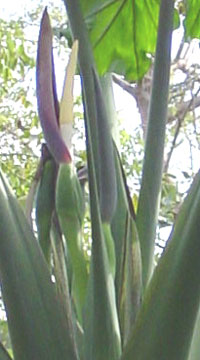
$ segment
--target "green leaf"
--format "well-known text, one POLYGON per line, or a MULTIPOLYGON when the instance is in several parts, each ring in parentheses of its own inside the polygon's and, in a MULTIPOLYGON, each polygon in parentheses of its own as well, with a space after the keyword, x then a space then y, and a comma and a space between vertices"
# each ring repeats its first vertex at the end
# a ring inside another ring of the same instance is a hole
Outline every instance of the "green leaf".
POLYGON ((22 42, 17 49, 17 52, 23 62, 24 65, 31 65, 29 66, 33 67, 35 63, 34 62, 33 58, 30 57, 26 54, 23 42, 22 42))
POLYGON ((14 54, 12 53, 15 53, 16 49, 15 51, 16 45, 16 41, 15 43, 14 39, 11 39, 11 35, 9 33, 6 40, 7 47, 9 51, 9 54, 12 55, 14 54))
POLYGON ((0 231, 1 235, 0 248, 0 269, 2 288, 2 292, 7 314, 9 328, 15 360, 39 359, 48 360, 63 359, 67 358, 72 359, 79 359, 73 346, 72 335, 69 329, 68 325, 63 316, 63 312, 55 291, 55 286, 52 282, 48 269, 36 240, 34 236, 23 212, 10 190, 1 172, 0 174, 0 231))
POLYGON ((146 54, 154 53, 156 41, 158 20, 159 0, 141 2, 140 0, 134 1, 128 0, 104 1, 98 2, 94 1, 90 2, 90 9, 85 0, 80 1, 85 11, 86 21, 89 21, 91 25, 90 36, 91 41, 94 48, 94 54, 98 70, 101 76, 108 71, 112 71, 123 75, 131 81, 139 79, 143 76, 150 66, 151 61, 146 54))
POLYGON ((199 237, 200 229, 199 215, 200 209, 200 174, 199 172, 194 180, 188 196, 185 200, 179 214, 172 234, 169 240, 168 245, 155 271, 152 279, 144 294, 144 300, 136 322, 135 328, 132 332, 131 338, 122 356, 122 360, 160 360, 187 360, 192 336, 199 307, 200 297, 200 284, 199 280, 200 268, 200 263, 199 259, 200 247, 199 237))
MULTIPOLYGON (((107 72, 114 72, 125 76, 128 80, 133 81, 141 79, 148 69, 151 63, 151 56, 155 51, 158 21, 158 16, 160 0, 147 1, 115 0, 89 0, 80 0, 85 19, 86 24, 88 28, 92 45, 94 50, 94 55, 99 74, 103 75, 107 72)), ((179 16, 177 10, 174 13, 174 27, 176 28, 179 24, 179 16)))
POLYGON ((200 4, 198 0, 187 0, 186 5, 186 17, 184 22, 185 32, 186 30, 185 35, 186 39, 196 38, 200 38, 200 25, 199 27, 200 19, 200 4))

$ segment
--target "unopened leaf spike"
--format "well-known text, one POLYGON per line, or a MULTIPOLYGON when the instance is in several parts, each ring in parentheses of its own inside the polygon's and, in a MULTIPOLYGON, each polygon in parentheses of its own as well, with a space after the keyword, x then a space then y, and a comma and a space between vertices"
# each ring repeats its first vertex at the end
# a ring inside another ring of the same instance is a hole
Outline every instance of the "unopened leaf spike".
POLYGON ((57 163, 71 163, 71 156, 69 150, 66 145, 61 135, 58 123, 57 115, 58 113, 57 103, 55 95, 56 91, 56 87, 54 83, 55 76, 54 73, 52 49, 52 31, 48 14, 46 7, 41 21, 39 37, 37 57, 36 76, 36 88, 38 107, 38 111, 42 128, 46 142, 50 151, 57 163))

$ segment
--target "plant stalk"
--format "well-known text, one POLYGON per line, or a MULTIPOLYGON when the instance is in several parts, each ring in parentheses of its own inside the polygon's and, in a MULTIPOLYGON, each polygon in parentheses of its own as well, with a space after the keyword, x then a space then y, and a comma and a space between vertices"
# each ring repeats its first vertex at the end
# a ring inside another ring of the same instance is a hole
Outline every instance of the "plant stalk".
POLYGON ((139 199, 137 218, 137 225, 141 246, 143 270, 143 281, 144 289, 152 274, 153 269, 154 249, 155 240, 159 206, 161 185, 163 166, 163 158, 168 99, 170 65, 171 41, 173 25, 174 0, 162 0, 160 8, 159 22, 157 43, 154 68, 152 89, 147 134, 145 149, 141 187, 139 199))

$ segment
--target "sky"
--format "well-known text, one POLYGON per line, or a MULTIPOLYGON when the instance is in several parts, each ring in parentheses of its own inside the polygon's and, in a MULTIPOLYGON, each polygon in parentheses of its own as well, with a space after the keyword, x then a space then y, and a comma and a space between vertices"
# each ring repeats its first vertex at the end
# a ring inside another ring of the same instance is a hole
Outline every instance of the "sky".
POLYGON ((2 17, 6 19, 8 19, 12 17, 18 17, 25 12, 33 1, 34 0, 16 0, 18 1, 9 0, 3 1, 5 0, 0 0, 1 16, 2 17))

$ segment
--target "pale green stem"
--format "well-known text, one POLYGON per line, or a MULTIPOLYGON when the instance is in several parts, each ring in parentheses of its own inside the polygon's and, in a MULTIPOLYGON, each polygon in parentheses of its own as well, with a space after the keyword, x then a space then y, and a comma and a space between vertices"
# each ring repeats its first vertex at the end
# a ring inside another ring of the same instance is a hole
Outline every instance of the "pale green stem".
POLYGON ((107 113, 111 130, 112 136, 114 140, 117 145, 118 149, 120 149, 119 130, 117 120, 117 116, 116 112, 114 96, 113 89, 112 75, 111 73, 107 73, 102 77, 100 78, 104 96, 107 113))
POLYGON ((174 0, 162 0, 160 10, 158 33, 156 53, 155 59, 152 90, 148 124, 148 128, 146 141, 141 188, 139 199, 137 218, 137 225, 141 246, 143 269, 143 283, 145 287, 151 276, 153 269, 154 248, 160 198, 161 183, 163 166, 163 158, 167 110, 170 64, 171 39, 173 24, 174 0))

